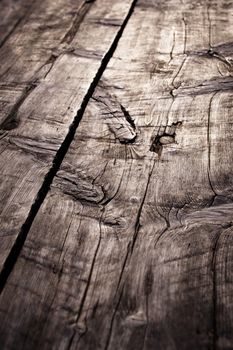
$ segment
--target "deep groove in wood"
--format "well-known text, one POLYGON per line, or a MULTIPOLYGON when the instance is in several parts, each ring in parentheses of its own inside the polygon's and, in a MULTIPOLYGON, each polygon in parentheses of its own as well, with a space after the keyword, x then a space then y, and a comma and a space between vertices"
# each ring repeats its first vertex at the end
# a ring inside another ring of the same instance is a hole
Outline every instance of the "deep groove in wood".
POLYGON ((81 6, 79 11, 77 12, 76 17, 75 17, 71 27, 62 40, 62 43, 70 44, 78 31, 80 25, 85 17, 91 6, 91 2, 89 5, 89 2, 85 1, 84 2, 81 6))
POLYGON ((2 270, 0 274, 0 295, 10 274, 13 269, 19 255, 26 239, 29 231, 34 220, 50 188, 50 186, 67 152, 84 113, 89 101, 107 66, 116 49, 117 45, 132 14, 138 0, 133 0, 130 8, 111 46, 103 58, 100 66, 84 98, 80 108, 77 113, 62 144, 61 145, 54 159, 52 167, 47 174, 39 191, 36 199, 31 208, 28 216, 25 222, 22 226, 19 234, 5 262, 2 270))

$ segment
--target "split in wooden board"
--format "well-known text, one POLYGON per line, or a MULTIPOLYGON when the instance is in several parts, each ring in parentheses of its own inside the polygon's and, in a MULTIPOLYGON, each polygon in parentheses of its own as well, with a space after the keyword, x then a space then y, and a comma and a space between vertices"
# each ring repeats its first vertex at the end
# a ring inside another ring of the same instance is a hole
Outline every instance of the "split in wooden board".
POLYGON ((1 317, 0 338, 5 348, 32 349, 231 349, 233 342, 232 297, 232 208, 232 103, 231 98, 233 45, 231 41, 233 29, 229 1, 166 1, 139 0, 112 58, 88 106, 67 154, 35 219, 21 253, 1 295, 0 304, 1 317))
POLYGON ((2 115, 0 148, 1 206, 1 236, 0 240, 1 252, 0 266, 1 270, 12 247, 29 215, 32 206, 37 200, 38 193, 46 177, 53 165, 53 161, 64 142, 77 113, 82 107, 89 94, 89 90, 106 61, 131 8, 132 0, 122 1, 113 4, 111 0, 97 1, 91 3, 83 1, 59 1, 46 0, 33 2, 32 7, 28 14, 16 28, 1 48, 0 53, 1 68, 0 95, 2 99, 2 115))

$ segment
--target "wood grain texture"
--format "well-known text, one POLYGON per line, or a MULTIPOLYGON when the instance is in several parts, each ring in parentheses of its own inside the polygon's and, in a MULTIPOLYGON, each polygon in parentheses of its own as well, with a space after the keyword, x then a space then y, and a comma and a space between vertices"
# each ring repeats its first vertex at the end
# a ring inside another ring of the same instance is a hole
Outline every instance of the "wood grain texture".
POLYGON ((83 100, 87 98, 89 89, 103 61, 109 55, 109 51, 131 6, 131 1, 118 2, 115 6, 110 0, 104 1, 100 0, 92 3, 81 1, 52 1, 47 0, 33 3, 33 8, 28 19, 24 21, 5 43, 0 52, 2 84, 0 90, 0 94, 3 104, 0 147, 0 169, 1 187, 0 202, 1 211, 0 215, 1 225, 0 245, 1 249, 0 265, 1 269, 23 225, 27 219, 32 206, 37 200, 37 195, 48 173, 52 167, 55 156, 62 145, 78 111, 82 108, 83 100))
MULTIPOLYGON (((87 108, 74 139, 48 194, 33 224, 21 253, 0 298, 1 323, 0 328, 0 341, 5 349, 149 349, 204 349, 233 349, 232 224, 233 220, 232 163, 232 96, 233 22, 231 14, 233 3, 226 0, 218 1, 139 0, 114 54, 87 108)), ((56 117, 60 115, 60 105, 56 117)), ((36 105, 31 101, 28 106, 36 105)))
POLYGON ((1 1, 2 11, 2 37, 0 56, 1 65, 0 70, 0 95, 3 100, 3 105, 1 109, 1 124, 12 116, 11 115, 16 113, 19 107, 27 96, 35 87, 40 78, 44 78, 46 71, 50 68, 56 57, 56 51, 60 47, 65 35, 70 32, 72 25, 78 17, 81 21, 83 9, 91 6, 82 1, 71 1, 67 2, 61 1, 44 1, 29 1, 25 2, 21 1, 1 1))
POLYGON ((1 0, 0 5, 1 20, 0 25, 0 47, 2 47, 7 40, 12 34, 16 29, 26 15, 32 3, 32 1, 26 1, 20 0, 22 1, 12 0, 1 0))

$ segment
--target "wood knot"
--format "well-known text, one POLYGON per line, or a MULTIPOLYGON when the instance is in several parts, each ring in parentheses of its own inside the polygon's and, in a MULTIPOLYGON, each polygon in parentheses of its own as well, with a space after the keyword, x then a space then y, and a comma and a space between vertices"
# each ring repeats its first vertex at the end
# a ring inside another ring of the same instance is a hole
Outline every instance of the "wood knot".
POLYGON ((176 130, 177 128, 178 127, 182 125, 182 122, 180 121, 173 123, 170 125, 164 126, 160 126, 157 134, 152 142, 150 149, 151 152, 153 152, 157 153, 159 157, 161 156, 163 147, 164 146, 174 143, 175 143, 176 130))
POLYGON ((160 137, 159 141, 162 145, 166 145, 169 144, 174 143, 175 139, 175 137, 170 135, 165 135, 160 137))
POLYGON ((9 116, 8 116, 4 122, 0 125, 0 129, 2 130, 9 131, 15 129, 19 126, 19 120, 17 116, 17 114, 13 114, 9 116))
POLYGON ((216 53, 211 47, 207 52, 208 55, 210 56, 214 56, 216 53))

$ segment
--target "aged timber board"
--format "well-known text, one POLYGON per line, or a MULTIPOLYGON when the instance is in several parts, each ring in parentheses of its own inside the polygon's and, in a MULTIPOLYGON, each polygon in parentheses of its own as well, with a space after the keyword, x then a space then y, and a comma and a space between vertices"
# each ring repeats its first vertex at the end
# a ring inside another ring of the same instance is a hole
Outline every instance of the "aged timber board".
POLYGON ((7 281, 0 299, 1 322, 0 339, 5 349, 214 349, 231 349, 233 345, 233 282, 232 265, 233 260, 232 235, 233 208, 232 199, 232 89, 233 21, 230 15, 233 3, 228 1, 165 1, 139 0, 119 42, 118 46, 93 95, 66 156, 36 217, 14 268, 7 281))
POLYGON ((99 0, 92 3, 81 1, 59 1, 45 0, 34 3, 29 18, 24 20, 8 39, 0 50, 1 72, 1 83, 0 95, 3 101, 3 120, 1 125, 0 156, 0 197, 1 209, 0 218, 1 224, 0 247, 1 252, 0 263, 0 270, 4 265, 5 261, 21 230, 28 217, 33 204, 38 200, 37 196, 46 176, 52 167, 55 158, 66 137, 78 111, 82 109, 83 101, 87 98, 91 84, 95 79, 99 70, 108 58, 112 46, 131 8, 132 1, 121 1, 114 4, 109 0, 99 0), (7 102, 9 97, 13 104, 9 107, 7 102))

